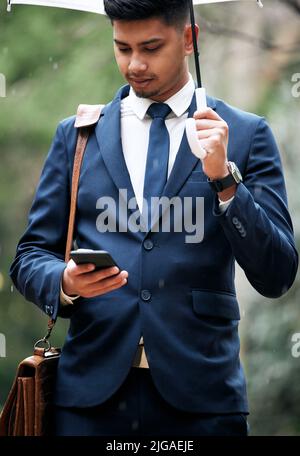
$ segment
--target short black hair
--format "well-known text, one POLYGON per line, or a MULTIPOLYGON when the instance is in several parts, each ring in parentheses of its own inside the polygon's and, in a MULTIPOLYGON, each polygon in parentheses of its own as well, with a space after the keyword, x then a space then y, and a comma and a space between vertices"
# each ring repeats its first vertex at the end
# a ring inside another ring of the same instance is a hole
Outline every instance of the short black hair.
POLYGON ((189 0, 104 0, 105 11, 112 23, 116 20, 124 20, 128 21, 148 19, 157 17, 164 21, 165 25, 173 25, 178 27, 184 27, 188 18, 189 10, 189 0))

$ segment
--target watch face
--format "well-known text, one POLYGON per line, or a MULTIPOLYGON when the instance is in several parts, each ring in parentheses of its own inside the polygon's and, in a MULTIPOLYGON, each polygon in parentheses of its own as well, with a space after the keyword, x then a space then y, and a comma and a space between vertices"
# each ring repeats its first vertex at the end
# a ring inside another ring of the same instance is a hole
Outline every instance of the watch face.
POLYGON ((243 181, 242 176, 238 168, 234 162, 229 162, 229 165, 230 171, 236 182, 237 183, 239 183, 243 181))

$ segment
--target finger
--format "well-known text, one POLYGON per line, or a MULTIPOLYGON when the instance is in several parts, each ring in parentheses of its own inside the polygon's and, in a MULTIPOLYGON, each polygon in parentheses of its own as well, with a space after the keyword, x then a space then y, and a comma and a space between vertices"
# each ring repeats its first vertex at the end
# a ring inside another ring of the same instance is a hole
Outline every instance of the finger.
POLYGON ((197 133, 198 138, 199 140, 204 139, 208 139, 212 137, 223 137, 224 133, 221 129, 217 128, 212 128, 214 129, 203 130, 199 130, 197 133))
POLYGON ((196 126, 197 130, 201 130, 215 128, 226 128, 227 126, 228 125, 224 122, 219 120, 203 119, 199 119, 201 120, 196 120, 196 126))
POLYGON ((106 278, 100 278, 102 279, 95 281, 97 282, 90 282, 85 286, 87 286, 89 291, 94 291, 95 289, 104 288, 115 284, 121 281, 125 278, 127 279, 128 277, 128 272, 123 270, 120 274, 111 276, 106 278))
POLYGON ((223 145, 224 147, 224 142, 222 141, 222 137, 219 136, 221 135, 213 135, 208 138, 204 139, 201 139, 200 142, 202 146, 207 152, 209 155, 216 151, 219 147, 223 145))
POLYGON ((121 273, 115 276, 100 280, 98 283, 101 287, 105 288, 110 286, 116 284, 121 281, 128 278, 128 274, 126 271, 122 271, 121 273))
POLYGON ((125 278, 112 285, 100 289, 98 288, 94 290, 89 292, 88 295, 89 297, 93 297, 103 295, 108 293, 112 291, 120 288, 127 284, 127 279, 125 278))
POLYGON ((193 117, 197 120, 200 119, 204 119, 219 120, 223 120, 216 112, 210 108, 205 108, 207 109, 197 111, 195 112, 193 117))
POLYGON ((87 285, 95 283, 109 277, 117 275, 120 272, 118 267, 113 267, 111 268, 106 268, 99 271, 95 271, 83 277, 84 281, 87 285))
POLYGON ((78 265, 72 259, 68 262, 67 267, 71 275, 77 276, 89 272, 93 271, 95 269, 95 265, 91 263, 86 264, 78 265))

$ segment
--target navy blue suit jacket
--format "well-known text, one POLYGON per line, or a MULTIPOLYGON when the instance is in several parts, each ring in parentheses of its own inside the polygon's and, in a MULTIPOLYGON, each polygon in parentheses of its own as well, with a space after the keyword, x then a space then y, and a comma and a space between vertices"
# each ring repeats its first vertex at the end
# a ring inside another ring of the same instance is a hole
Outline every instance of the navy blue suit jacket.
MULTIPOLYGON (((105 109, 89 140, 81 172, 75 235, 78 247, 108 250, 122 268, 129 272, 128 285, 106 295, 88 299, 80 298, 67 310, 60 306, 60 281, 65 266, 64 259, 70 196, 70 184, 77 133, 73 117, 60 123, 42 173, 30 214, 28 228, 18 244, 16 257, 11 267, 11 278, 20 292, 54 319, 59 315, 70 318, 70 325, 60 361, 57 380, 56 403, 65 406, 87 407, 102 403, 118 389, 130 370, 140 337, 144 336, 145 348, 154 382, 164 398, 179 409, 205 413, 244 412, 248 411, 244 373, 240 363, 238 327, 240 316, 234 281, 234 259, 239 263, 253 287, 264 296, 274 298, 281 296, 293 284, 298 264, 280 157, 271 130, 263 118, 233 108, 219 100, 208 98, 208 104, 228 123, 230 131, 228 157, 237 164, 244 178, 229 209, 223 215, 219 210, 217 198, 209 186, 200 161, 192 154, 184 136, 175 164, 164 191, 165 197, 204 197, 204 237, 202 242, 191 244, 185 242, 186 232, 175 232, 171 222, 171 232, 115 232, 100 233, 95 226, 100 212, 95 203, 103 195, 110 197, 119 205, 119 189, 127 189, 129 200, 134 194, 122 151, 120 129, 120 100, 128 94, 129 86, 119 89, 115 98, 105 109)), ((193 116, 196 107, 194 99, 188 115, 193 116)), ((129 217, 133 210, 127 208, 129 217)))

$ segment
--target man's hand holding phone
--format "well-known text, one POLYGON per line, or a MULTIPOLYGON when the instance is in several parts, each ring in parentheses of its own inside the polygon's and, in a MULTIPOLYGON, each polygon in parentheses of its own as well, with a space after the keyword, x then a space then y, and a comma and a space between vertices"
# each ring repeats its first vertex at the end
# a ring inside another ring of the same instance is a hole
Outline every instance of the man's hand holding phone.
MULTIPOLYGON (((116 265, 109 267, 100 266, 102 267, 97 270, 97 254, 93 262, 86 262, 91 258, 86 252, 78 251, 72 255, 76 262, 71 258, 63 274, 62 283, 63 292, 70 296, 78 295, 85 298, 90 298, 108 293, 121 287, 127 284, 128 272, 126 271, 121 271, 116 265)), ((99 259, 104 257, 102 255, 98 255, 99 259)))

